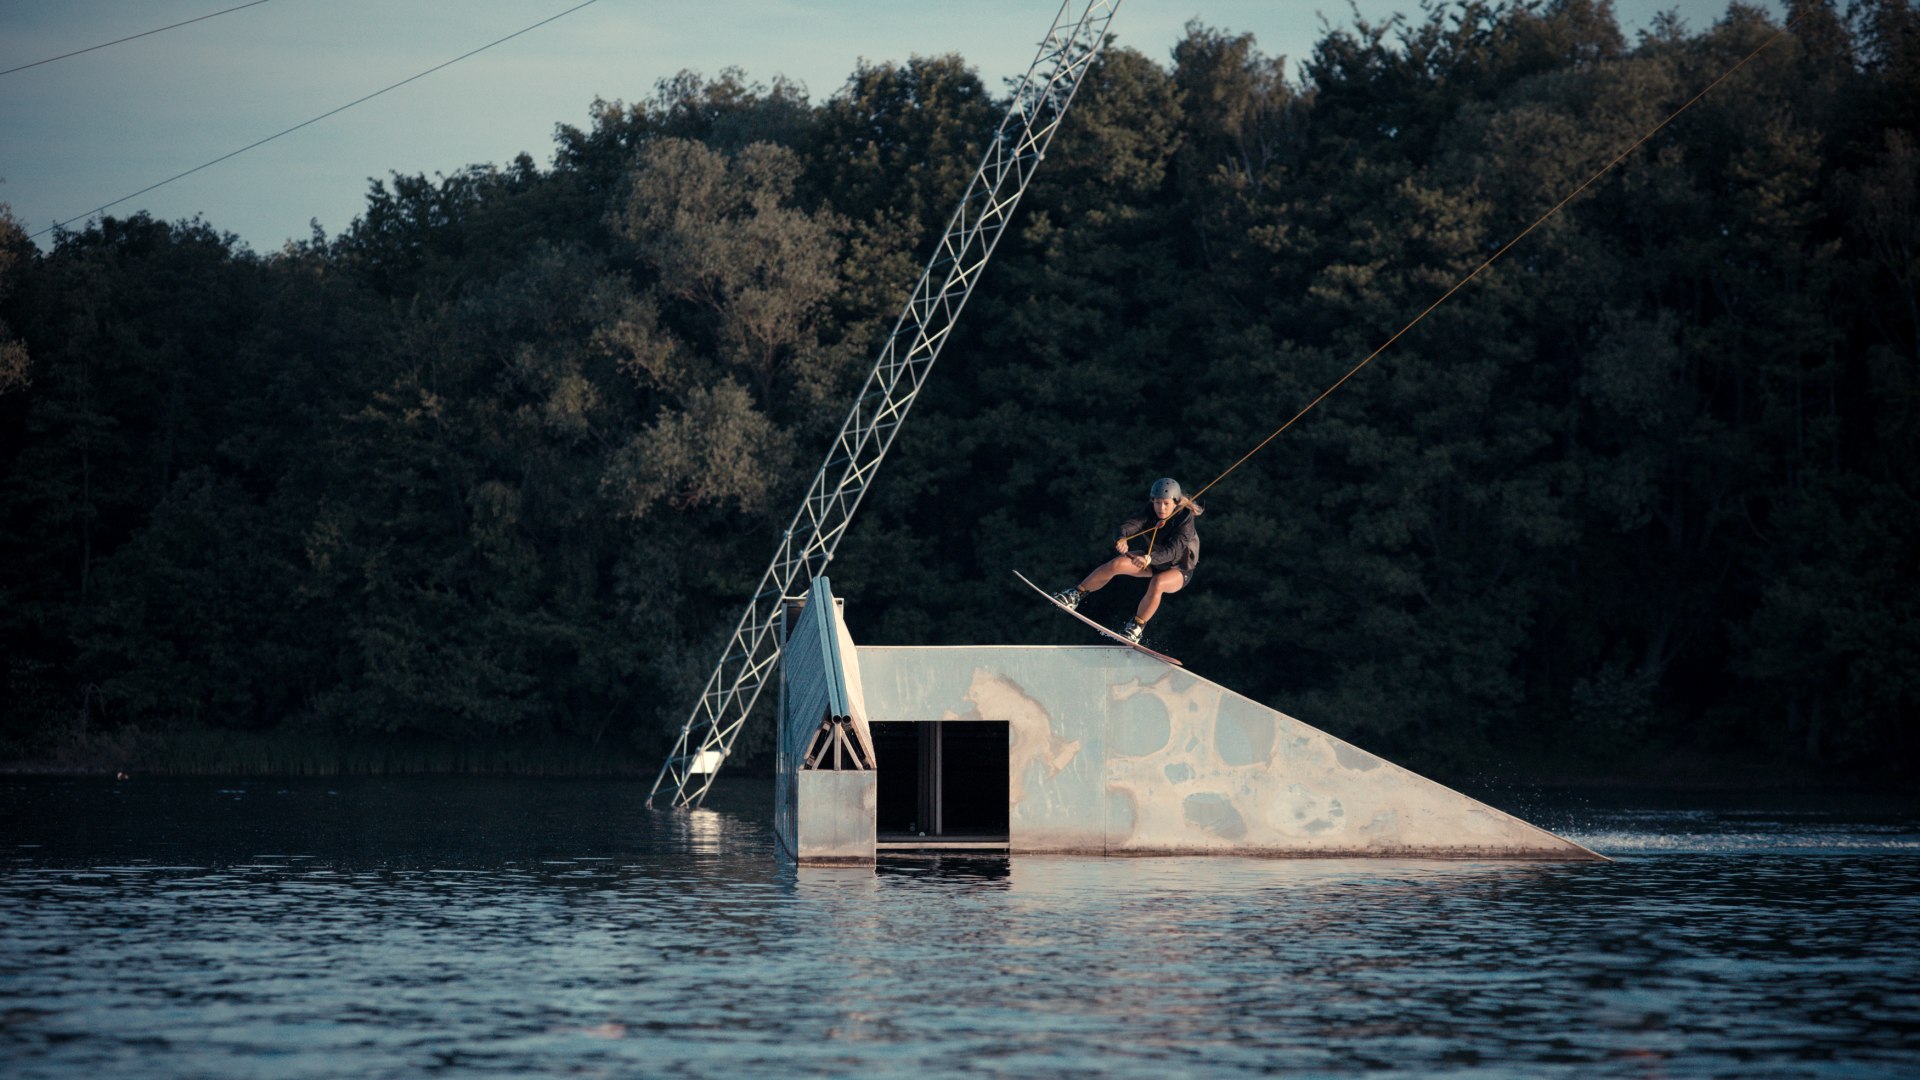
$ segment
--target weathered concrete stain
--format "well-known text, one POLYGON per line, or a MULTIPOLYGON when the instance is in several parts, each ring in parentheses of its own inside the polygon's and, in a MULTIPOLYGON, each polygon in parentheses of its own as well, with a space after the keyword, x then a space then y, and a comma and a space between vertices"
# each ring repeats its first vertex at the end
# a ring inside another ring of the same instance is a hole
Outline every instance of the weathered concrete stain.
POLYGON ((1237 841, 1246 837, 1246 824, 1230 799, 1224 795, 1212 792, 1198 792, 1185 796, 1181 803, 1182 815, 1186 823, 1227 841, 1237 841))
POLYGON ((1070 765, 1081 749, 1080 741, 1067 739, 1055 732, 1049 711, 1013 681, 982 668, 975 671, 964 700, 973 707, 963 714, 945 714, 942 719, 1006 721, 1009 726, 1010 799, 1017 805, 1026 795, 1025 777, 1038 765, 1047 779, 1055 778, 1070 765))
MULTIPOLYGON (((1128 793, 1137 808, 1132 829, 1108 831, 1108 850, 1231 850, 1248 838, 1247 822, 1233 795, 1237 779, 1214 751, 1212 725, 1220 703, 1217 687, 1173 669, 1155 664, 1154 678, 1114 683, 1109 694, 1117 709, 1143 710, 1152 702, 1169 723, 1168 737, 1151 752, 1131 759, 1109 754, 1106 773, 1109 788, 1128 793)), ((1240 746, 1240 757, 1251 753, 1250 745, 1240 746)))
POLYGON ((1116 694, 1107 720, 1108 750, 1110 756, 1143 757, 1158 753, 1166 748, 1174 733, 1174 721, 1167 706, 1152 695, 1116 694))
POLYGON ((1364 771, 1379 767, 1382 763, 1381 759, 1340 742, 1334 748, 1336 762, 1343 768, 1360 771, 1364 771))
POLYGON ((1348 824, 1344 807, 1339 799, 1299 783, 1290 783, 1281 788, 1278 797, 1268 800, 1266 821, 1275 832, 1297 838, 1316 838, 1343 831, 1348 824))
MULTIPOLYGON (((1218 713, 1214 728, 1214 747, 1222 763, 1229 766, 1239 766, 1265 764, 1271 757, 1274 739, 1274 723, 1270 716, 1248 714, 1241 711, 1228 710, 1218 713)), ((1189 705, 1194 712, 1198 713, 1198 702, 1189 705)))

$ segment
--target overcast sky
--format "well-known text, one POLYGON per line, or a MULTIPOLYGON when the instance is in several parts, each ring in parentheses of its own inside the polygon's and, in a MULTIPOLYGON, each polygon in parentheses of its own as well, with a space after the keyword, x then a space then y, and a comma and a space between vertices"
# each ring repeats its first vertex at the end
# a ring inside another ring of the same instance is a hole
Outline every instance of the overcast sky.
MULTIPOLYGON (((600 0, 586 8, 366 103, 113 208, 115 216, 143 209, 166 220, 198 215, 262 252, 309 234, 311 220, 336 234, 361 211, 369 177, 448 171, 473 163, 504 163, 523 150, 549 165, 555 124, 586 126, 592 99, 644 99, 658 80, 684 69, 710 75, 735 65, 756 81, 782 75, 804 84, 816 101, 833 94, 861 58, 876 62, 957 51, 994 87, 1024 72, 1059 0, 702 0, 600 0)), ((0 77, 0 198, 33 233, 253 142, 570 8, 580 0, 271 0, 253 7, 0 77)), ((1111 26, 1118 43, 1164 61, 1188 19, 1255 36, 1263 52, 1300 60, 1328 25, 1350 25, 1354 7, 1371 20, 1420 7, 1413 0, 1219 0, 1124 0, 1111 26)), ((0 71, 232 7, 243 0, 0 0, 0 71)), ((1696 31, 1723 16, 1727 0, 1615 0, 1630 40, 1659 11, 1675 11, 1696 31)), ((1761 3, 1778 19, 1783 0, 1761 3)))

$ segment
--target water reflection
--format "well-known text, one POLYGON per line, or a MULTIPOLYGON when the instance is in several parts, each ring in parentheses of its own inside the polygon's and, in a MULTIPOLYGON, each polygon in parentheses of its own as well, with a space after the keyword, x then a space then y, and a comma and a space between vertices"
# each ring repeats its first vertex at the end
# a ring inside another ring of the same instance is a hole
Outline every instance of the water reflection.
POLYGON ((890 855, 877 860, 871 872, 881 877, 895 877, 924 882, 952 882, 974 885, 1006 885, 1011 873, 1011 859, 1005 855, 987 856, 938 854, 925 857, 890 855))
POLYGON ((873 868, 783 868, 774 857, 765 785, 722 783, 701 812, 646 812, 641 784, 574 781, 87 782, 30 780, 0 782, 0 1037, 10 1077, 109 1072, 404 1075, 453 1064, 515 1073, 729 1074, 1099 1071, 1120 1074, 1473 1070, 1514 1076, 1913 1075, 1920 999, 1920 870, 1913 817, 1786 809, 1574 806, 1557 825, 1620 859, 1612 864, 1182 858, 888 858, 873 868))

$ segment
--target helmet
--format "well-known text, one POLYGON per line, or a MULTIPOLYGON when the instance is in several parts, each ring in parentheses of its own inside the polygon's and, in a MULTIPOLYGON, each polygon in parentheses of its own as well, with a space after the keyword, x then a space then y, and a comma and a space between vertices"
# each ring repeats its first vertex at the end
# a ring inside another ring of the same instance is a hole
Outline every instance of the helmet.
POLYGON ((1180 484, 1174 478, 1160 478, 1153 483, 1150 490, 1150 499, 1166 498, 1178 501, 1183 494, 1180 484))

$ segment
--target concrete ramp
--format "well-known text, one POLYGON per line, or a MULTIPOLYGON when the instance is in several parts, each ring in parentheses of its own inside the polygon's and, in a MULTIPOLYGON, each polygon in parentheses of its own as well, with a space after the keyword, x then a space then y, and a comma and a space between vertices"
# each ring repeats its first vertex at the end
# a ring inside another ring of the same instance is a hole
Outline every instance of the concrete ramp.
POLYGON ((801 862, 871 861, 879 849, 982 847, 1016 853, 1179 854, 1597 859, 1603 856, 1421 776, 1190 672, 1120 646, 858 647, 823 576, 793 601, 782 653, 776 774, 776 832, 783 853, 801 862))
POLYGON ((1383 856, 1602 859, 1588 849, 1438 784, 1204 678, 1121 647, 916 647, 858 646, 857 671, 867 718, 876 723, 1004 721, 1010 733, 1008 851, 1125 854, 1226 853, 1301 856, 1383 856))

